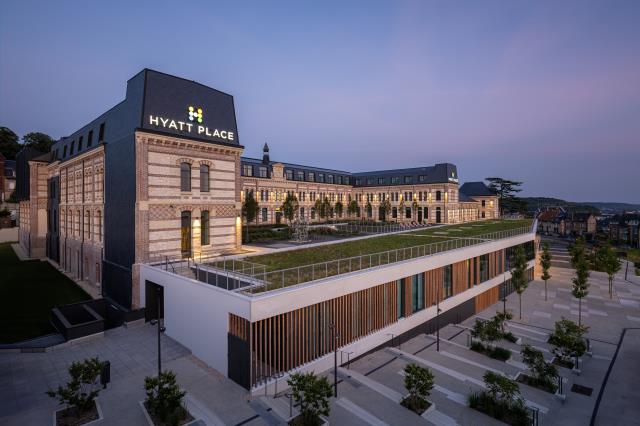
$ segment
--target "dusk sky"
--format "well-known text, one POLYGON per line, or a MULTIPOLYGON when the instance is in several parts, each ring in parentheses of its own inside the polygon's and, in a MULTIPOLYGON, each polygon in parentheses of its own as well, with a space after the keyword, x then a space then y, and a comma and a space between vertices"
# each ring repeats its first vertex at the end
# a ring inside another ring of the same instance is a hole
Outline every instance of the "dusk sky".
POLYGON ((126 2, 22 1, 3 2, 0 13, 0 124, 20 134, 39 130, 57 138, 71 133, 124 98, 127 79, 146 67, 188 78, 234 95, 239 137, 247 156, 260 156, 263 142, 269 142, 272 159, 351 171, 361 171, 431 165, 438 162, 456 163, 462 182, 498 176, 524 181, 524 196, 553 196, 575 201, 615 201, 640 203, 640 1, 486 1, 342 2, 126 2))

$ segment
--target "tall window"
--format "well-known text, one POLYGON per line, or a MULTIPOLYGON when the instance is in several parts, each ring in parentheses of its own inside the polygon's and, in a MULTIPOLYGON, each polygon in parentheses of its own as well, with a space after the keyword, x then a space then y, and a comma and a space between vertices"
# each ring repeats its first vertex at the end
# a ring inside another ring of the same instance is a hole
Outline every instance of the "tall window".
POLYGON ((209 183, 209 166, 204 164, 200 166, 200 191, 203 192, 209 192, 210 188, 209 183))
POLYGON ((100 210, 99 209, 96 213, 96 220, 95 225, 97 229, 98 241, 102 241, 102 215, 100 210))
POLYGON ((266 222, 268 219, 268 212, 267 208, 262 208, 261 211, 262 218, 262 222, 266 222))
POLYGON ((285 170, 285 178, 288 180, 293 180, 293 171, 291 170, 285 170))
POLYGON ((87 147, 91 147, 92 146, 93 136, 93 130, 90 130, 88 134, 87 143, 87 147))
POLYGON ((90 230, 90 221, 91 215, 89 210, 86 210, 85 214, 84 223, 84 228, 85 226, 84 233, 84 239, 87 240, 91 239, 90 230))
POLYGON ((259 177, 262 178, 267 178, 268 176, 268 174, 267 167, 263 166, 260 166, 259 169, 259 177))
POLYGON ((436 191, 436 201, 440 201, 441 199, 441 191, 436 191))
POLYGON ((191 211, 182 211, 181 214, 181 252, 183 257, 187 257, 191 256, 191 211))
POLYGON ((210 227, 209 222, 209 211, 205 210, 201 212, 201 245, 207 245, 210 243, 209 240, 210 227))
POLYGON ((253 176, 253 166, 249 165, 243 165, 243 175, 249 177, 253 176))
POLYGON ((397 291, 397 299, 396 297, 397 305, 397 317, 398 319, 404 317, 404 310, 405 306, 404 305, 405 287, 402 279, 396 281, 397 291))
POLYGON ((488 280, 489 278, 489 256, 487 255, 484 255, 480 256, 480 282, 484 282, 488 280))
POLYGON ((452 265, 448 265, 443 267, 443 288, 444 292, 443 299, 447 299, 453 295, 452 290, 452 265))
POLYGON ((412 276, 412 312, 414 313, 420 310, 424 309, 424 285, 423 274, 421 273, 412 276))
POLYGON ((83 136, 81 136, 79 137, 78 146, 78 152, 80 152, 82 148, 83 142, 83 136))
POLYGON ((191 191, 191 166, 188 162, 184 162, 180 164, 181 182, 181 191, 191 191))

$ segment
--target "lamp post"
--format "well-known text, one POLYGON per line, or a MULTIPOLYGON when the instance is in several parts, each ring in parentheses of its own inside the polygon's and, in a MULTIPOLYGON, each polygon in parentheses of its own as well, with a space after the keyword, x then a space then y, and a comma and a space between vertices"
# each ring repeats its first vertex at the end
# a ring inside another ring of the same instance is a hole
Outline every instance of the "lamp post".
POLYGON ((161 366, 161 333, 167 329, 161 324, 161 299, 162 287, 158 285, 156 290, 157 296, 157 320, 151 320, 151 325, 157 325, 157 347, 158 363, 157 361, 158 369, 158 377, 159 379, 162 371, 161 366))
POLYGON ((337 386, 338 382, 337 377, 337 371, 338 365, 337 361, 338 345, 338 339, 340 335, 336 330, 336 326, 335 323, 331 323, 328 328, 332 330, 334 342, 334 397, 338 398, 337 397, 337 386))

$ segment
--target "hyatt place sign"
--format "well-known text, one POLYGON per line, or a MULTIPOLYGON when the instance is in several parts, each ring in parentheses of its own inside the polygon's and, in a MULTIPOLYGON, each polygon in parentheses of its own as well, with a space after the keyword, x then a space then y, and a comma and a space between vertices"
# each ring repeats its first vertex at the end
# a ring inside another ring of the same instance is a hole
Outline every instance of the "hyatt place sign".
POLYGON ((220 139, 228 141, 234 141, 234 131, 222 130, 216 128, 212 129, 206 126, 202 125, 203 119, 203 112, 202 108, 195 108, 191 106, 188 109, 188 120, 182 121, 153 115, 149 115, 149 125, 160 127, 167 129, 172 129, 177 131, 191 134, 195 134, 202 137, 207 137, 220 139))

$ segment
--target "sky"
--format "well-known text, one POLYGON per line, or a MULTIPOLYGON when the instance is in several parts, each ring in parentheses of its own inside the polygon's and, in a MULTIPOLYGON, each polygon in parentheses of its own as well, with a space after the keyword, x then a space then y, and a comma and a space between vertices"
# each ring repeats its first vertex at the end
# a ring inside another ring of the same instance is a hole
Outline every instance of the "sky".
POLYGON ((445 161, 456 164, 461 181, 473 181, 495 176, 524 181, 522 196, 554 196, 574 201, 640 202, 640 1, 481 1, 219 2, 117 1, 100 2, 4 1, 0 13, 0 124, 20 134, 37 130, 58 138, 69 134, 125 98, 126 81, 145 67, 187 78, 234 95, 239 139, 247 156, 261 156, 262 145, 268 142, 274 160, 352 171, 426 166, 445 161))

